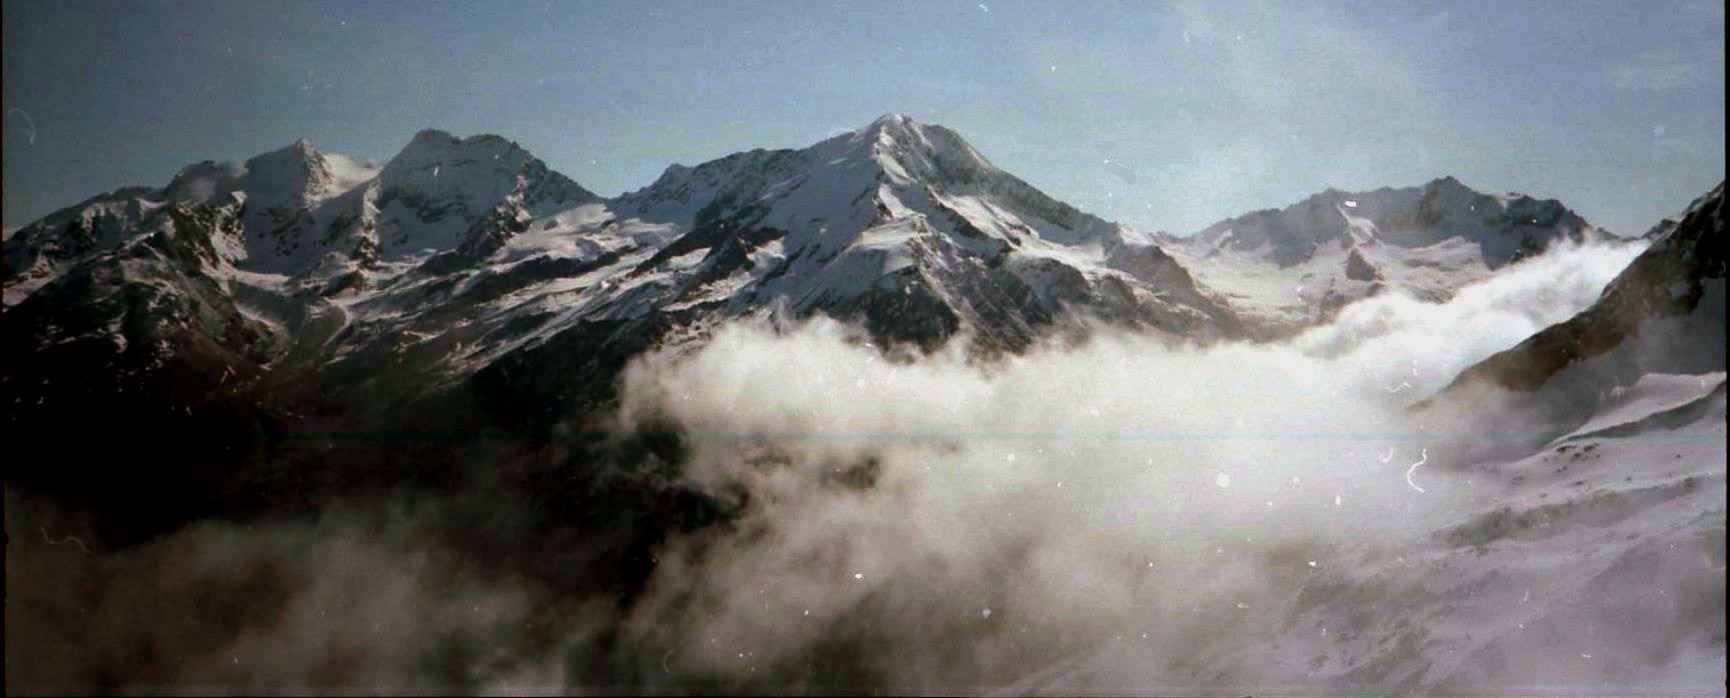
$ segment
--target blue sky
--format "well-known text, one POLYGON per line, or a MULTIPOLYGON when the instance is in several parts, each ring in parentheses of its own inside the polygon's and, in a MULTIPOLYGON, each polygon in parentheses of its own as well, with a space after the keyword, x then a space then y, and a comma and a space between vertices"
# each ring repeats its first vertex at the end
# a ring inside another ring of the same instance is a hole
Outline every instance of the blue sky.
POLYGON ((1083 209, 1139 227, 1187 234, 1227 215, 1288 204, 1322 189, 1412 185, 1449 173, 1480 189, 1554 197, 1618 232, 1637 233, 1725 178, 1724 6, 1722 0, 1627 2, 1332 2, 1306 6, 1188 2, 502 2, 104 2, 9 0, 4 4, 4 219, 10 227, 118 185, 163 183, 189 161, 243 158, 309 136, 321 149, 386 159, 423 127, 509 136, 592 190, 610 195, 647 185, 670 163, 694 164, 750 147, 801 147, 890 111, 955 128, 1000 166, 1083 209), (1108 158, 1135 168, 1133 184, 1103 167, 1108 158))

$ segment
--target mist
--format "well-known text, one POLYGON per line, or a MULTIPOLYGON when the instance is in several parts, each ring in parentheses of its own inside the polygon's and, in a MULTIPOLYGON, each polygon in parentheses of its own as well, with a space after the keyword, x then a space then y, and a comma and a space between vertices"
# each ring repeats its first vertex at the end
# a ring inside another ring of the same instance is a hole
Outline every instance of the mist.
POLYGON ((1450 476, 1461 464, 1430 460, 1430 435, 1406 407, 1444 385, 1463 368, 1587 307, 1639 250, 1638 245, 1561 247, 1435 305, 1387 294, 1349 306, 1330 324, 1279 344, 1196 346, 1098 328, 1079 349, 1050 345, 1001 362, 975 363, 957 344, 933 356, 893 361, 845 325, 818 319, 788 331, 746 322, 726 327, 694 353, 665 352, 645 358, 626 375, 621 429, 672 422, 689 436, 686 478, 744 512, 729 525, 674 540, 663 552, 648 594, 627 621, 627 635, 651 680, 675 685, 693 675, 726 683, 815 689, 875 684, 910 690, 969 690, 1014 685, 1066 659, 1114 643, 1138 644, 1132 660, 1095 679, 1103 686, 1167 686, 1174 676, 1228 687, 1250 680, 1217 653, 1278 622, 1272 611, 1311 575, 1343 554, 1410 536, 1459 511, 1464 494, 1450 476))
MULTIPOLYGON (((8 545, 8 645, 8 674, 30 676, 29 686, 75 690, 311 686, 373 691, 429 689, 516 692, 628 686, 647 689, 986 691, 1030 686, 1082 657, 1097 657, 1086 680, 1101 687, 1248 686, 1257 678, 1231 648, 1278 630, 1280 610, 1311 576, 1386 553, 1470 506, 1460 463, 1446 460, 1440 438, 1409 409, 1473 363, 1585 308, 1641 248, 1625 244, 1560 246, 1435 305, 1389 294, 1344 307, 1333 322, 1279 343, 1198 345, 1100 327, 1080 346, 1050 343, 1017 357, 981 360, 956 341, 934 354, 871 345, 857 328, 820 317, 790 326, 755 320, 720 327, 707 342, 650 352, 627 369, 613 426, 621 433, 677 431, 681 486, 694 487, 732 512, 725 520, 663 541, 645 587, 626 595, 569 591, 545 579, 476 563, 444 534, 466 523, 437 501, 325 502, 317 516, 245 524, 209 519, 140 546, 105 551, 72 510, 8 491, 7 530, 42 536, 8 545)), ((541 542, 501 538, 493 546, 534 552, 541 542)))

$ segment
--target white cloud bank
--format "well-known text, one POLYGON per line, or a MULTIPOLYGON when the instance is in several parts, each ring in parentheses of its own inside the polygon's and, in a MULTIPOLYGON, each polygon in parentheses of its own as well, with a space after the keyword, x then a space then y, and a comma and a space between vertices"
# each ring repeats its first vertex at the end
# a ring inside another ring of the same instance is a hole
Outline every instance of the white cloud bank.
POLYGON ((625 600, 573 579, 574 592, 503 563, 487 564, 448 544, 452 531, 522 555, 546 554, 548 541, 513 540, 476 521, 477 506, 498 506, 500 519, 543 514, 484 491, 441 516, 441 502, 405 502, 398 509, 328 503, 317 519, 244 525, 208 520, 140 547, 104 553, 64 544, 72 529, 52 507, 8 491, 7 530, 47 541, 16 540, 8 548, 7 638, 9 667, 36 686, 105 691, 199 685, 261 690, 320 686, 361 690, 598 690, 597 681, 635 688, 969 691, 1029 685, 1073 657, 1094 656, 1092 683, 1135 691, 1160 685, 1229 686, 1243 681, 1234 651, 1268 632, 1307 575, 1360 563, 1344 552, 1429 531, 1466 497, 1441 439, 1403 409, 1473 362, 1589 305, 1637 247, 1567 247, 1517 265, 1437 306, 1388 295, 1346 307, 1335 322, 1280 344, 1194 347, 1103 330, 1082 348, 1049 347, 993 365, 970 362, 958 349, 918 359, 865 346, 846 326, 820 320, 783 333, 747 323, 724 328, 694 353, 646 355, 628 371, 619 426, 662 430, 669 421, 686 434, 685 480, 739 509, 737 518, 673 538, 659 548, 647 587, 625 600))
POLYGON ((1192 347, 1103 331, 1083 348, 1044 348, 1000 364, 976 365, 957 350, 914 360, 888 361, 839 324, 820 320, 786 333, 746 324, 730 326, 691 355, 658 354, 638 362, 626 376, 624 427, 667 418, 691 435, 687 477, 713 495, 742 504, 743 516, 731 524, 675 540, 663 550, 648 595, 633 611, 625 635, 649 681, 681 682, 691 677, 796 689, 885 684, 905 689, 972 690, 1011 683, 1109 640, 1147 643, 1148 651, 1104 685, 1138 686, 1160 677, 1230 684, 1232 671, 1203 661, 1274 610, 1340 544, 1392 540, 1421 530, 1460 501, 1447 476, 1451 464, 1428 460, 1421 493, 1405 477, 1433 437, 1403 409, 1475 362, 1587 307, 1639 250, 1628 245, 1567 247, 1518 265, 1438 306, 1387 295, 1351 305, 1334 322, 1281 344, 1192 347))

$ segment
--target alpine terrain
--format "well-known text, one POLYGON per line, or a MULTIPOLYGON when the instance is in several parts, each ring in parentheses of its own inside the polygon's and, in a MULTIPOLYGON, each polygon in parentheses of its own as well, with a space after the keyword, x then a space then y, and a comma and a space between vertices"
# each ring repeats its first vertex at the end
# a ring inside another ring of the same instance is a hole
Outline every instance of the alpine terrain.
POLYGON ((422 130, 385 163, 320 151, 305 139, 239 163, 195 162, 164 184, 105 192, 5 234, 5 419, 13 441, 7 470, 7 690, 149 690, 193 686, 342 689, 792 691, 1495 691, 1561 685, 1723 690, 1725 448, 1723 185, 1641 239, 1614 236, 1554 200, 1479 192, 1449 176, 1415 187, 1323 192, 1283 209, 1249 212, 1185 237, 1148 233, 1090 216, 997 167, 953 130, 892 114, 801 149, 748 150, 694 166, 672 165, 648 186, 606 199, 504 138, 422 130))

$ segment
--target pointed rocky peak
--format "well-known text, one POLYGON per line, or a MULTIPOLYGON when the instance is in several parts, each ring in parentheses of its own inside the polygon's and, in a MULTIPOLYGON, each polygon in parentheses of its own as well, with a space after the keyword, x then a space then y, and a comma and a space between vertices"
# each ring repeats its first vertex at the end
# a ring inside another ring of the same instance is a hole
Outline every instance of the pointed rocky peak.
MULTIPOLYGON (((551 168, 520 145, 501 136, 486 134, 460 138, 439 129, 420 130, 379 172, 372 204, 377 210, 378 242, 385 258, 452 250, 474 236, 467 233, 495 212, 509 210, 509 217, 545 215, 602 199, 551 168)), ((509 226, 492 226, 499 229, 482 237, 502 239, 512 233, 509 226)))
POLYGON ((920 147, 925 139, 925 133, 930 127, 900 114, 890 113, 879 117, 860 129, 854 132, 879 150, 886 149, 892 150, 898 148, 908 149, 920 147))
POLYGON ((1452 176, 1448 176, 1428 182, 1422 186, 1423 212, 1433 220, 1448 214, 1488 214, 1499 208, 1499 199, 1494 196, 1475 190, 1452 176))
POLYGON ((319 198, 333 187, 336 179, 327 158, 307 139, 302 138, 287 146, 255 156, 244 163, 245 174, 240 179, 239 188, 245 192, 249 201, 277 204, 304 204, 319 198))
POLYGON ((164 196, 172 201, 223 204, 239 200, 251 201, 255 206, 305 206, 331 193, 338 180, 327 157, 313 146, 309 140, 302 138, 286 146, 254 156, 241 163, 206 160, 183 167, 164 189, 164 196))
POLYGON ((900 127, 914 122, 910 118, 902 114, 890 112, 882 114, 867 125, 866 130, 876 130, 894 127, 900 127))
MULTIPOLYGON (((834 220, 861 202, 876 207, 877 187, 885 184, 923 198, 926 190, 993 189, 1032 199, 1062 219, 1054 202, 1028 195, 1031 188, 997 169, 959 135, 941 126, 926 124, 892 112, 881 116, 861 128, 836 135, 802 149, 754 150, 739 152, 692 167, 676 164, 667 168, 652 185, 618 198, 623 211, 661 221, 691 222, 712 203, 728 210, 782 199, 813 216, 834 220)), ((892 217, 901 203, 882 202, 892 217)))
POLYGON ((1517 194, 1502 196, 1481 193, 1451 175, 1438 178, 1417 187, 1385 188, 1354 193, 1330 188, 1283 209, 1254 212, 1218 223, 1203 231, 1200 238, 1218 246, 1227 236, 1235 249, 1253 249, 1271 241, 1281 264, 1308 259, 1308 248, 1337 239, 1380 239, 1402 247, 1423 247, 1456 237, 1481 245, 1485 261, 1493 268, 1538 251, 1557 238, 1577 239, 1596 228, 1555 200, 1540 200, 1517 194))
POLYGON ((1529 195, 1512 191, 1497 195, 1479 191, 1450 175, 1423 184, 1422 212, 1426 222, 1479 223, 1487 225, 1524 226, 1548 226, 1565 225, 1578 231, 1593 227, 1555 199, 1538 199, 1529 195))
POLYGON ((1041 237, 1060 244, 1075 244, 1098 240, 1111 235, 1118 227, 1050 197, 1012 174, 998 168, 954 130, 891 113, 880 117, 858 133, 868 136, 873 149, 873 161, 880 166, 887 181, 899 187, 945 197, 954 196, 970 198, 1013 213, 1025 227, 1038 230, 1041 237))
POLYGON ((957 133, 940 125, 926 124, 897 113, 890 113, 879 117, 864 128, 842 137, 852 142, 868 145, 872 159, 879 163, 891 178, 903 182, 918 181, 927 184, 960 184, 976 182, 1001 172, 957 133))
POLYGON ((316 162, 323 159, 323 155, 308 138, 302 137, 282 147, 267 151, 246 160, 244 164, 250 166, 254 164, 265 165, 284 163, 288 164, 316 162))
POLYGON ((885 113, 862 127, 836 135, 814 145, 813 149, 820 148, 826 144, 840 142, 874 144, 886 139, 891 141, 898 136, 905 136, 922 125, 903 115, 895 113, 885 113))

